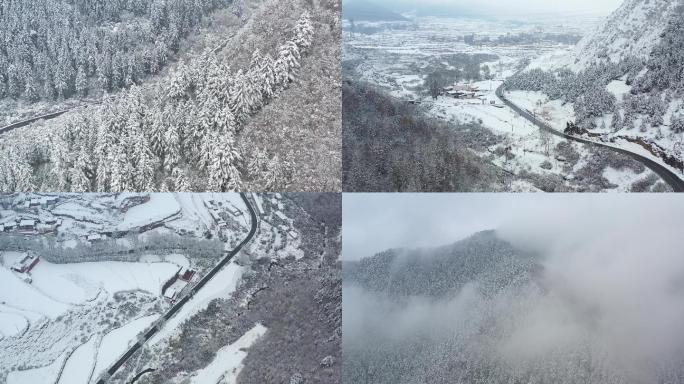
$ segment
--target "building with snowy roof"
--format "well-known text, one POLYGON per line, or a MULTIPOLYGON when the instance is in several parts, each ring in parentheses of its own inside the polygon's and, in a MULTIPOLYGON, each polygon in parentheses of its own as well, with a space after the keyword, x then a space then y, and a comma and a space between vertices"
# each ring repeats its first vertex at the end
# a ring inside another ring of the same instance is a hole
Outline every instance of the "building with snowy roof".
POLYGON ((12 270, 21 273, 29 273, 38 263, 40 259, 36 256, 28 254, 26 256, 19 260, 12 266, 12 270))
POLYGON ((36 225, 36 221, 32 219, 21 219, 19 223, 19 229, 22 230, 34 230, 36 225))

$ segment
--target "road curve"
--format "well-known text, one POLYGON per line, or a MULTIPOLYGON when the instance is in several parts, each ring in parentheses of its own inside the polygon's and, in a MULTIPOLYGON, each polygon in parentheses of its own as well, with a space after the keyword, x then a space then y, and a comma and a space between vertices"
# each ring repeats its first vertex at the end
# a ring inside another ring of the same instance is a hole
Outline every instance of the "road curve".
MULTIPOLYGON (((203 287, 225 266, 229 263, 236 254, 240 252, 245 245, 250 242, 256 233, 258 225, 257 214, 244 193, 240 193, 241 197, 248 209, 251 219, 251 228, 246 238, 232 250, 226 253, 220 262, 196 284, 192 288, 192 289, 170 308, 162 318, 165 321, 169 319, 175 314, 203 287)), ((160 330, 156 324, 144 334, 143 338, 130 347, 107 371, 105 377, 101 377, 97 380, 97 384, 105 384, 108 379, 136 352, 153 336, 160 330)))
POLYGON ((19 122, 11 124, 7 126, 0 128, 0 135, 4 134, 17 128, 23 127, 42 119, 47 120, 53 119, 60 116, 65 113, 77 107, 72 107, 62 111, 54 112, 49 114, 43 115, 19 122))
POLYGON ((497 97, 506 105, 518 113, 533 124, 544 130, 549 132, 554 135, 570 140, 593 146, 606 148, 618 153, 629 156, 640 162, 658 175, 672 188, 674 192, 684 192, 684 180, 680 179, 677 175, 666 167, 646 157, 624 149, 618 148, 572 135, 566 134, 555 129, 539 119, 538 119, 525 109, 521 108, 506 98, 503 93, 504 84, 501 84, 496 90, 497 97))

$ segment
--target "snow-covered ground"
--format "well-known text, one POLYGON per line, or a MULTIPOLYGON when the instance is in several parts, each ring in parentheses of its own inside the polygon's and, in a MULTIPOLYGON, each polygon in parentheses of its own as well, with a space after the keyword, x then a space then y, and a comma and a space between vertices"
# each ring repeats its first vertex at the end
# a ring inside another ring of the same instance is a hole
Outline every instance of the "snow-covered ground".
MULTIPOLYGON (((162 287, 182 268, 195 268, 201 276, 210 267, 177 252, 140 254, 135 261, 94 261, 56 264, 45 259, 44 251, 30 251, 41 259, 26 275, 10 270, 28 251, 0 250, 0 383, 91 383, 136 341, 138 335, 154 323, 170 305, 162 295, 162 287)), ((26 202, 38 199, 39 195, 19 194, 0 200, 0 222, 14 222, 29 217, 40 222, 62 219, 51 233, 27 232, 20 235, 23 239, 56 240, 57 247, 66 243, 83 247, 83 235, 109 229, 128 230, 130 234, 111 243, 126 247, 163 235, 182 236, 205 239, 208 232, 225 243, 225 249, 230 249, 245 237, 251 224, 248 210, 239 194, 227 194, 151 194, 148 201, 143 194, 61 195, 55 205, 26 206, 26 202), (163 226, 151 229, 146 225, 163 220, 163 226)), ((177 331, 177 326, 198 311, 204 309, 212 299, 228 297, 235 291, 245 268, 233 262, 227 265, 168 322, 163 327, 157 338, 163 340, 177 331)), ((0 242, 8 236, 18 236, 11 232, 0 232, 0 242)), ((291 246, 292 253, 301 251, 291 246)), ((88 253, 87 245, 82 251, 88 253)))
POLYGON ((39 368, 11 372, 7 377, 7 384, 26 384, 49 383, 53 383, 59 374, 59 372, 63 364, 64 358, 56 360, 50 364, 39 368))
POLYGON ((158 193, 150 195, 150 201, 144 204, 138 205, 130 209, 125 213, 123 221, 117 227, 118 230, 127 230, 167 219, 179 213, 180 208, 173 194, 164 194, 158 193))
POLYGON ((96 363, 93 372, 93 377, 97 377, 119 358, 135 340, 137 336, 149 327, 158 317, 153 315, 139 318, 130 322, 119 328, 113 330, 103 337, 98 348, 96 355, 96 363))
POLYGON ((256 324, 254 327, 232 344, 221 348, 217 353, 213 361, 206 367, 196 372, 190 379, 190 383, 195 384, 216 383, 220 382, 226 384, 235 384, 238 376, 243 366, 242 362, 247 355, 247 349, 268 330, 261 324, 256 324))
POLYGON ((145 291, 155 295, 161 295, 162 284, 178 271, 179 266, 169 263, 129 263, 108 261, 95 263, 55 264, 42 260, 31 271, 32 283, 25 282, 5 264, 0 270, 0 301, 6 305, 21 311, 30 312, 53 318, 65 313, 74 305, 82 305, 96 298, 102 290, 106 291, 110 296, 117 292, 138 290, 145 291))
POLYGON ((91 337, 88 341, 77 348, 71 355, 67 361, 59 378, 58 384, 88 384, 92 375, 95 363, 97 351, 97 342, 95 337, 91 337))

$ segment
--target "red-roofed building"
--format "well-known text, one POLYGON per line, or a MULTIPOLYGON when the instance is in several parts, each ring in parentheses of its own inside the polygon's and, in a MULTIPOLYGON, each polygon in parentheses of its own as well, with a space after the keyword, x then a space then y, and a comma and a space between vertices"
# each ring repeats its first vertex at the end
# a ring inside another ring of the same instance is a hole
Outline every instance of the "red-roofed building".
POLYGON ((181 271, 179 274, 180 279, 187 282, 190 282, 193 278, 196 272, 197 271, 190 269, 186 269, 188 270, 181 271))
POLYGON ((26 255, 24 258, 14 264, 12 267, 13 270, 20 273, 29 273, 38 263, 40 259, 38 257, 30 255, 26 255))

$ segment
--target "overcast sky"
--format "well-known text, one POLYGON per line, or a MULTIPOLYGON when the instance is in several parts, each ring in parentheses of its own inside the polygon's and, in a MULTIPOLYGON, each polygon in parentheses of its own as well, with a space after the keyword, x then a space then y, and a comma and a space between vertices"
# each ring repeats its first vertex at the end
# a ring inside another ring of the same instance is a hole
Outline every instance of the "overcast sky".
POLYGON ((538 0, 376 0, 387 6, 402 11, 412 8, 453 9, 460 9, 478 13, 504 16, 509 15, 517 15, 547 13, 591 13, 608 14, 621 4, 623 0, 578 0, 560 1, 538 0))
POLYGON ((666 195, 524 194, 343 194, 343 258, 348 260, 366 257, 390 248, 407 247, 426 247, 450 244, 481 230, 498 229, 508 237, 523 241, 540 243, 546 241, 559 245, 559 238, 578 241, 635 225, 646 233, 651 228, 675 227, 680 229, 684 220, 684 200, 675 195, 666 195))

